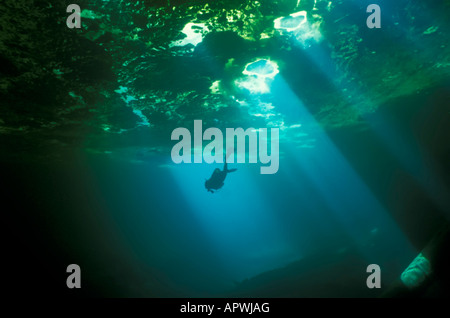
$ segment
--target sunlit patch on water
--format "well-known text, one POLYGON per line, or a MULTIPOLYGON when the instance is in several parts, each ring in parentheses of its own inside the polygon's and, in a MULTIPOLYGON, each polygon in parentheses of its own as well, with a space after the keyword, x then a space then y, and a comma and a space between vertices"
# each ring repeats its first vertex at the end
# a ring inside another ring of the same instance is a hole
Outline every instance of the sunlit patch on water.
POLYGON ((291 31, 297 30, 305 23, 307 22, 307 12, 305 11, 301 11, 288 15, 290 16, 284 17, 280 17, 274 20, 274 28, 284 30, 288 32, 293 32, 291 31))
POLYGON ((248 91, 252 94, 266 94, 270 92, 270 85, 272 81, 279 72, 278 66, 276 62, 265 59, 259 59, 255 61, 247 64, 242 73, 247 77, 240 78, 235 81, 236 86, 240 88, 248 91))
POLYGON ((189 44, 195 46, 202 42, 204 35, 205 34, 209 32, 209 30, 204 23, 193 23, 191 22, 186 24, 182 31, 181 31, 186 37, 180 40, 175 41, 170 44, 171 47, 176 46, 185 46, 189 44))
POLYGON ((290 14, 289 16, 280 17, 274 20, 274 28, 280 32, 281 34, 285 34, 293 36, 297 42, 303 46, 308 47, 311 42, 320 42, 323 38, 321 33, 320 28, 322 21, 322 17, 317 14, 311 14, 312 19, 310 22, 307 17, 308 13, 305 11, 301 11, 290 14))

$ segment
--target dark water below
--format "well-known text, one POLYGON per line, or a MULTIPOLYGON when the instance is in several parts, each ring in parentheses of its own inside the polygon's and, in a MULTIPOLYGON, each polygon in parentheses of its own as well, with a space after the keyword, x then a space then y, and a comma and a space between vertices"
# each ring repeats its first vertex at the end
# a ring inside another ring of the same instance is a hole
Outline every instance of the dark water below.
POLYGON ((100 156, 83 152, 74 154, 63 163, 4 163, 2 177, 6 187, 3 191, 4 211, 13 222, 4 224, 16 228, 8 246, 11 256, 7 261, 18 270, 36 269, 36 286, 65 285, 65 264, 78 263, 83 271, 83 291, 89 295, 134 296, 185 296, 250 295, 375 296, 365 286, 366 266, 373 263, 381 265, 385 286, 393 281, 425 245, 441 222, 448 217, 445 207, 448 202, 444 184, 448 185, 445 140, 449 125, 431 127, 445 111, 444 89, 436 88, 421 96, 406 98, 374 115, 372 122, 377 125, 377 115, 392 118, 404 138, 405 144, 397 144, 400 154, 392 151, 377 134, 370 131, 355 133, 352 128, 318 136, 315 148, 306 152, 286 148, 277 175, 260 175, 258 164, 233 164, 238 170, 227 177, 224 188, 211 195, 204 189, 203 182, 218 165, 198 164, 173 165, 168 155, 136 155, 136 160, 121 160, 108 154, 100 156), (242 281, 273 270, 279 270, 258 278, 281 281, 276 290, 264 291, 257 279, 240 285, 242 281), (412 135, 421 136, 421 140, 408 149, 406 143, 412 135), (429 126, 418 120, 428 117, 429 126))

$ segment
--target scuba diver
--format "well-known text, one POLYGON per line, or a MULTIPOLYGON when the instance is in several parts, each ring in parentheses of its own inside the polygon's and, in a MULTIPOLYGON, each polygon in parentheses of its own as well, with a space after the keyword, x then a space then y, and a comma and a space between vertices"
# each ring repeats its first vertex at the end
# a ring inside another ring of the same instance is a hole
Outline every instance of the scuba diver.
POLYGON ((236 171, 238 169, 228 169, 227 166, 227 158, 228 158, 230 154, 229 152, 224 160, 224 167, 222 172, 219 168, 215 169, 212 175, 209 179, 205 181, 205 188, 206 188, 208 192, 214 193, 213 189, 214 190, 218 190, 224 185, 224 181, 228 173, 236 171))

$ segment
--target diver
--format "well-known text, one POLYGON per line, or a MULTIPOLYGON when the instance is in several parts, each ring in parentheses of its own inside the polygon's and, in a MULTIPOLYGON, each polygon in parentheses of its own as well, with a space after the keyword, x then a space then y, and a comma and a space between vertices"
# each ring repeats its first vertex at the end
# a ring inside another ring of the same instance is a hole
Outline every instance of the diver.
POLYGON ((222 172, 219 168, 215 169, 212 175, 209 179, 205 181, 205 188, 206 188, 208 192, 214 193, 213 189, 214 190, 218 190, 224 185, 224 181, 228 173, 230 173, 235 171, 238 169, 228 169, 227 166, 227 158, 228 158, 230 154, 228 154, 224 160, 224 167, 222 172))

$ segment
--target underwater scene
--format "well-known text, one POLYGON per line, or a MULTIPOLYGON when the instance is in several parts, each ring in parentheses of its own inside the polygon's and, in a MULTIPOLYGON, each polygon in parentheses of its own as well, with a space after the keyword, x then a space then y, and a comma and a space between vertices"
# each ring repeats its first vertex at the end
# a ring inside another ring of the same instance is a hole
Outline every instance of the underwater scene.
POLYGON ((191 0, 98 0, 48 1, 3 0, 0 6, 0 174, 5 249, 5 284, 12 294, 28 294, 43 297, 65 297, 234 298, 449 297, 450 283, 450 79, 450 0, 191 0))

